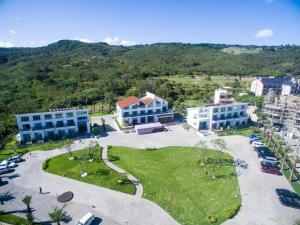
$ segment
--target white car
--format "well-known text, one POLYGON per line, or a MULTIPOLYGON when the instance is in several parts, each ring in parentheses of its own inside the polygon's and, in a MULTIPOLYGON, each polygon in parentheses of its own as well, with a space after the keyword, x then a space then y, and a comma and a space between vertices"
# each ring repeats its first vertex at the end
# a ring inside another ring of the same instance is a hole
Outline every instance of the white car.
POLYGON ((253 142, 252 145, 254 147, 263 147, 266 145, 264 143, 260 142, 253 142))
POLYGON ((17 166, 18 165, 14 162, 10 162, 6 160, 5 160, 1 162, 0 166, 5 166, 11 168, 13 168, 17 166))
POLYGON ((89 212, 90 213, 88 213, 75 224, 77 225, 90 225, 95 218, 93 214, 89 212))

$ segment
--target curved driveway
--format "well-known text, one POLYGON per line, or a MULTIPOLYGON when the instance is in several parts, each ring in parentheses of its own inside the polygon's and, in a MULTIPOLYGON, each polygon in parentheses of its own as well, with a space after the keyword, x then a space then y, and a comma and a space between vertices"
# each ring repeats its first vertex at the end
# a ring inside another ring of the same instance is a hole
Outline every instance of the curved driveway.
MULTIPOLYGON (((32 153, 34 157, 25 156, 27 162, 20 164, 16 171, 22 175, 12 180, 15 186, 37 191, 40 185, 53 196, 68 190, 73 191, 75 195, 73 202, 87 206, 91 206, 105 218, 109 218, 119 224, 142 225, 169 225, 178 224, 175 220, 157 205, 145 199, 133 196, 66 178, 43 172, 41 169, 42 162, 47 158, 60 154, 65 153, 65 149, 58 149, 51 151, 39 151, 32 153)), ((229 146, 229 150, 235 157, 246 161, 249 165, 248 170, 238 168, 239 180, 242 197, 242 206, 240 212, 232 219, 225 222, 225 224, 240 225, 292 225, 295 218, 300 219, 299 210, 292 209, 280 205, 274 191, 276 187, 291 189, 290 183, 283 177, 260 173, 258 159, 248 143, 247 138, 238 136, 232 136, 230 137, 224 137, 229 146)), ((171 131, 138 136, 133 133, 124 134, 119 132, 112 132, 106 137, 96 139, 101 146, 112 145, 135 147, 139 148, 173 146, 192 146, 200 140, 204 139, 192 131, 187 131, 180 126, 170 126, 171 131)), ((73 145, 73 149, 80 149, 87 146, 90 139, 84 139, 81 141, 75 141, 73 145)), ((209 137, 205 139, 210 140, 215 137, 209 137)))

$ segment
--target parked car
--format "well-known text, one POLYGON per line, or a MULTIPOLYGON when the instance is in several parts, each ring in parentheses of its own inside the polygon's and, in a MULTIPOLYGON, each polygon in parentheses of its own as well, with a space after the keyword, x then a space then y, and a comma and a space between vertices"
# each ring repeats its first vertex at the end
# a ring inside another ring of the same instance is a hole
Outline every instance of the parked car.
POLYGON ((272 167, 262 166, 261 169, 262 172, 268 173, 276 175, 282 175, 281 171, 277 168, 276 167, 272 167))
POLYGON ((273 167, 278 169, 278 167, 277 163, 271 162, 261 161, 263 162, 260 162, 261 167, 273 167))
POLYGON ((279 200, 281 203, 281 204, 286 206, 295 208, 300 209, 300 200, 296 198, 284 196, 280 196, 279 199, 279 200))
POLYGON ((2 174, 9 173, 14 171, 15 170, 6 166, 0 166, 0 174, 2 174))
POLYGON ((93 214, 89 212, 90 213, 88 213, 81 219, 75 224, 77 225, 90 225, 95 218, 93 214))
POLYGON ((286 189, 276 189, 275 191, 276 193, 279 197, 282 196, 293 198, 297 198, 296 199, 300 200, 300 196, 296 193, 286 189))
POLYGON ((277 163, 277 161, 276 157, 270 156, 264 156, 259 159, 260 161, 271 162, 277 163))
POLYGON ((249 139, 258 138, 259 136, 253 133, 250 135, 249 134, 249 139))
POLYGON ((254 138, 256 139, 251 139, 249 140, 249 144, 252 144, 254 142, 262 142, 262 139, 260 138, 254 138))
POLYGON ((253 143, 252 141, 252 146, 255 147, 265 147, 265 144, 259 141, 254 141, 253 143))
POLYGON ((16 155, 18 156, 14 156, 7 159, 8 162, 15 162, 16 163, 24 161, 23 160, 20 156, 16 155))
POLYGON ((259 158, 268 156, 271 157, 275 157, 273 153, 269 150, 260 150, 262 151, 257 151, 257 154, 259 158))
POLYGON ((17 166, 18 165, 14 162, 10 162, 7 160, 3 160, 0 165, 1 166, 5 166, 11 168, 13 168, 17 166))
POLYGON ((269 151, 268 147, 264 146, 257 146, 259 147, 254 147, 254 150, 258 152, 261 151, 269 151))

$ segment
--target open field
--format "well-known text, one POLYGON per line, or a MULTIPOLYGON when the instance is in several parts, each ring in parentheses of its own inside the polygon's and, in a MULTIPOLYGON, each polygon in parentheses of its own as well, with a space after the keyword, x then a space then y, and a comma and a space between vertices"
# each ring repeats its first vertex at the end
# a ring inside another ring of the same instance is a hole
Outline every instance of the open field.
POLYGON ((115 190, 130 194, 133 194, 135 190, 134 186, 125 176, 121 175, 110 169, 101 161, 101 152, 98 148, 91 151, 88 149, 84 149, 71 153, 75 160, 69 160, 69 153, 59 155, 44 162, 43 167, 45 171, 58 175, 74 179, 96 185, 115 190), (89 175, 85 177, 81 177, 82 170, 89 175), (82 158, 82 167, 82 169, 80 165, 80 158, 82 158), (93 162, 89 162, 88 158, 93 158, 93 162), (91 156, 88 156, 90 152, 91 156))
MULTIPOLYGON (((111 156, 117 156, 121 160, 113 162, 142 181, 144 188, 144 197, 158 204, 164 209, 181 224, 208 224, 208 215, 217 218, 216 224, 220 224, 225 221, 225 210, 229 209, 236 208, 240 205, 241 199, 239 195, 238 183, 235 171, 235 167, 230 163, 223 163, 219 166, 213 166, 216 179, 212 179, 210 175, 212 166, 210 164, 205 166, 208 172, 206 174, 203 168, 200 168, 199 161, 199 152, 191 147, 169 147, 158 149, 149 149, 144 150, 125 147, 113 147, 107 152, 111 156)), ((206 158, 216 158, 217 152, 215 151, 209 151, 206 158)), ((227 153, 224 157, 230 162, 231 158, 227 153)))

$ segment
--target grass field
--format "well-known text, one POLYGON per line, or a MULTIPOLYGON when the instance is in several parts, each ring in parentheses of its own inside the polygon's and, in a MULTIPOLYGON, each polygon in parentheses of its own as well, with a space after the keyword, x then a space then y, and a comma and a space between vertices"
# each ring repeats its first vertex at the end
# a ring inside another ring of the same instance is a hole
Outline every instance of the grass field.
POLYGON ((26 225, 28 224, 27 220, 21 217, 17 216, 4 212, 0 211, 0 221, 3 222, 10 224, 14 224, 14 225, 18 224, 21 225, 26 225))
MULTIPOLYGON (((234 166, 230 163, 225 163, 217 167, 210 164, 204 168, 215 168, 214 171, 215 176, 220 178, 212 179, 199 164, 199 151, 193 149, 188 147, 170 147, 153 150, 149 149, 145 150, 122 147, 113 147, 108 151, 110 156, 117 156, 121 160, 113 162, 139 179, 140 179, 144 187, 144 197, 158 204, 180 223, 188 225, 209 224, 207 219, 208 215, 214 217, 218 220, 213 224, 220 224, 225 221, 225 210, 239 207, 241 200, 238 189, 238 183, 234 166)), ((212 150, 208 152, 207 158, 215 158, 217 153, 212 150)), ((226 153, 225 158, 230 161, 231 157, 226 153)))
POLYGON ((11 156, 16 155, 21 155, 31 151, 40 150, 51 150, 57 148, 62 147, 70 143, 72 143, 72 139, 65 139, 52 141, 48 141, 43 143, 36 143, 29 145, 25 147, 20 147, 14 137, 10 137, 10 139, 6 142, 4 150, 0 150, 0 161, 1 161, 11 156))
POLYGON ((72 153, 75 160, 69 160, 69 155, 68 153, 57 156, 48 160, 44 162, 43 167, 45 171, 84 182, 100 186, 122 192, 132 194, 135 192, 135 188, 133 184, 125 177, 108 168, 101 160, 101 152, 99 149, 92 152, 92 158, 94 158, 93 162, 88 162, 89 156, 89 149, 84 149, 72 153), (80 157, 83 157, 84 159, 82 164, 84 172, 88 172, 88 176, 84 177, 81 177, 80 157), (118 182, 122 180, 122 183, 118 182))

